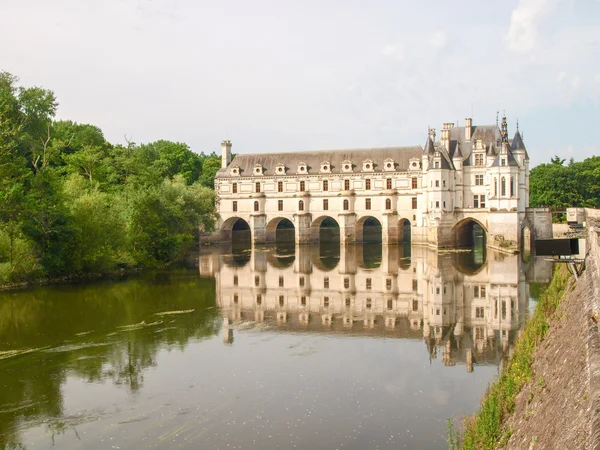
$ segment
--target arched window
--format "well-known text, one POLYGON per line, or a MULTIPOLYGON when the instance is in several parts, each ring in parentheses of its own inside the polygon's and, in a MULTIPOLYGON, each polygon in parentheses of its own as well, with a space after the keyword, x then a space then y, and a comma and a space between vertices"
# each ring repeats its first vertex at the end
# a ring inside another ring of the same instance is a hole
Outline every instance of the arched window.
POLYGON ((498 193, 498 191, 497 178, 494 178, 494 196, 497 197, 498 193))
POLYGON ((390 200, 389 198, 385 200, 385 206, 386 210, 390 210, 391 208, 391 198, 390 200))
POLYGON ((302 200, 300 200, 298 206, 299 211, 304 211, 304 201, 302 200))
POLYGON ((501 196, 506 196, 506 179, 507 178, 503 177, 501 179, 501 196))
POLYGON ((254 203, 254 210, 255 212, 259 211, 259 203, 260 202, 256 201, 254 203))
POLYGON ((514 183, 514 177, 511 176, 510 181, 510 195, 512 198, 515 194, 514 183))
POLYGON ((346 198, 344 201, 343 199, 343 210, 347 211, 348 209, 349 211, 349 202, 346 198))

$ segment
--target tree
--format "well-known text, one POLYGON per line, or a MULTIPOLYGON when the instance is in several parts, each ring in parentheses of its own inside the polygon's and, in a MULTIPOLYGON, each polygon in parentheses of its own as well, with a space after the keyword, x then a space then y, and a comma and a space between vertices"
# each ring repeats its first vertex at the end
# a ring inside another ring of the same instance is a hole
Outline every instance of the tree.
POLYGON ((199 179, 200 183, 204 186, 214 189, 214 181, 216 174, 221 167, 222 162, 220 157, 216 156, 214 153, 204 159, 202 166, 202 173, 199 179))

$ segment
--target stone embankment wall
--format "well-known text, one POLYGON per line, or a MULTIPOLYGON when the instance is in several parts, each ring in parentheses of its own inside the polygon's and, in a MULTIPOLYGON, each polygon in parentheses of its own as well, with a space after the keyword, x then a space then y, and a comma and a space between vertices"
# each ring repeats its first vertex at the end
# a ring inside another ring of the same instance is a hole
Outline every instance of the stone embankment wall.
POLYGON ((505 447, 512 449, 600 449, 600 337, 598 328, 600 287, 600 214, 591 209, 587 219, 588 230, 586 270, 563 297, 544 340, 535 353, 533 366, 534 374, 532 381, 525 385, 517 397, 514 410, 507 423, 512 434, 505 447))

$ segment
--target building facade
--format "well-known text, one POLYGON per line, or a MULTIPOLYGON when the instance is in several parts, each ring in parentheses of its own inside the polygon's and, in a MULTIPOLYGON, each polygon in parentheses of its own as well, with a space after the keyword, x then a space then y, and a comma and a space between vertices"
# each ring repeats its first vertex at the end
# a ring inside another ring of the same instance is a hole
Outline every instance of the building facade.
POLYGON ((222 167, 216 175, 215 184, 220 233, 223 240, 230 240, 234 230, 249 229, 252 241, 257 244, 274 241, 281 226, 293 227, 295 243, 300 244, 318 241, 323 226, 338 226, 341 245, 363 241, 365 224, 380 225, 382 243, 389 244, 408 241, 442 247, 468 245, 475 225, 481 227, 488 245, 511 250, 519 248, 529 200, 529 157, 518 127, 512 140, 508 138, 506 117, 502 117, 502 124, 477 126, 468 117, 463 127, 445 122, 438 138, 434 129, 430 129, 424 146, 417 146, 284 153, 240 154, 231 159, 231 141, 222 141, 222 167))

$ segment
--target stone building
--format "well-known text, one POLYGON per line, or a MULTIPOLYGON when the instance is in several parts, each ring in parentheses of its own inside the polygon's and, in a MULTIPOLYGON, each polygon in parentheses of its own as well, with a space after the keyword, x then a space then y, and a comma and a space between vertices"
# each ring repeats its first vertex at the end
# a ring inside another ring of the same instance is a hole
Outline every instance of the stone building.
POLYGON ((248 229, 254 244, 275 241, 281 228, 293 228, 295 242, 301 244, 318 241, 324 227, 339 227, 339 239, 342 244, 364 241, 365 225, 380 226, 382 243, 386 244, 410 241, 434 246, 449 247, 471 244, 477 229, 489 245, 514 250, 519 248, 529 200, 529 157, 518 128, 511 140, 508 136, 506 116, 500 125, 473 125, 471 118, 465 119, 464 127, 445 122, 438 138, 434 129, 430 129, 424 147, 420 146, 250 154, 239 154, 231 161, 231 141, 222 141, 222 167, 216 175, 217 210, 220 216, 219 231, 223 240, 231 239, 232 231, 248 229))

